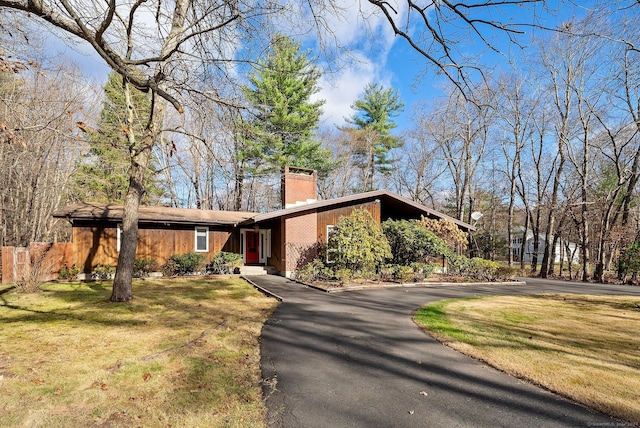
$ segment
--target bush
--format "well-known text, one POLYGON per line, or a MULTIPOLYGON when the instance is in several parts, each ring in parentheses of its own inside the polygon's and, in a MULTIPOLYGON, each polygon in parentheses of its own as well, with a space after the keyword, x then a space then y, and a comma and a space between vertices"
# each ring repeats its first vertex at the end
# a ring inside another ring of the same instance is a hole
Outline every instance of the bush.
POLYGON ((205 255, 197 253, 188 253, 186 254, 178 255, 176 254, 171 256, 167 261, 163 267, 162 270, 164 276, 173 276, 194 274, 201 270, 205 255))
POLYGON ((339 281, 343 283, 347 283, 351 281, 351 280, 355 278, 354 272, 350 269, 346 268, 343 268, 335 270, 334 277, 339 281))
POLYGON ((298 279, 304 282, 307 282, 319 280, 327 280, 335 278, 332 268, 328 266, 326 266, 322 259, 318 258, 313 260, 305 265, 300 269, 296 271, 295 276, 298 279))
POLYGON ((392 255, 391 261, 398 265, 408 265, 415 262, 426 262, 430 257, 434 257, 451 254, 451 250, 447 246, 444 240, 435 235, 434 233, 428 230, 417 220, 388 220, 382 223, 382 228, 389 243, 392 255))
POLYGON ((628 276, 631 276, 631 282, 635 281, 640 271, 640 242, 634 242, 631 246, 624 251, 620 257, 618 264, 618 276, 623 282, 627 282, 628 276))
POLYGON ((233 273, 234 269, 242 264, 242 256, 239 254, 228 252, 219 252, 211 261, 206 268, 206 272, 210 274, 229 274, 233 273))
POLYGON ((504 266, 502 265, 497 268, 496 275, 497 279, 502 280, 510 280, 520 273, 520 268, 515 266, 504 266))
POLYGON ((414 268, 410 266, 399 265, 395 267, 394 274, 394 279, 398 280, 402 282, 413 282, 415 278, 414 268))
POLYGON ((134 261, 134 277, 147 277, 152 272, 156 271, 158 268, 157 261, 152 258, 136 258, 134 261))
POLYGON ((81 271, 79 267, 74 264, 69 268, 65 263, 58 273, 58 280, 71 281, 77 279, 77 278, 81 271))
POLYGON ((468 233, 463 231, 453 222, 447 219, 430 219, 423 216, 422 215, 420 223, 425 228, 444 240, 446 244, 452 251, 458 248, 463 251, 467 248, 468 242, 468 233))
POLYGON ((419 282, 431 276, 436 269, 437 265, 432 263, 424 263, 418 262, 412 264, 414 272, 414 280, 419 282))
POLYGON ((91 275, 92 279, 106 280, 112 278, 115 272, 115 268, 109 264, 102 265, 104 264, 98 264, 95 268, 91 275))
POLYGON ((334 263, 336 276, 339 270, 349 271, 351 275, 357 274, 365 276, 377 271, 384 260, 391 257, 391 252, 389 244, 380 227, 366 209, 355 209, 349 217, 340 217, 333 231, 329 237, 328 248, 338 249, 334 253, 334 263))
POLYGON ((501 266, 498 262, 477 258, 470 258, 463 256, 451 256, 449 259, 448 273, 454 275, 455 275, 488 281, 495 281, 498 277, 498 270, 501 266))

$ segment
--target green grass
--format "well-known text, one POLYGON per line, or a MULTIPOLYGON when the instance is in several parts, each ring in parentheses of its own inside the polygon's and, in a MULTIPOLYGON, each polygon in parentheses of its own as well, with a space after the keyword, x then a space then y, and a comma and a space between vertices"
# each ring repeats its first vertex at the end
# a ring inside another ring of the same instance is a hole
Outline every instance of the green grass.
POLYGON ((258 338, 263 323, 277 304, 255 291, 244 281, 237 279, 211 281, 196 279, 192 280, 147 280, 134 282, 132 302, 124 304, 108 303, 111 285, 107 282, 46 284, 42 292, 30 294, 7 292, 0 296, 0 426, 55 426, 59 427, 104 426, 190 427, 195 426, 265 426, 265 410, 261 397, 258 338))
POLYGON ((415 315, 416 322, 437 338, 453 348, 472 356, 515 376, 523 378, 610 415, 640 424, 640 348, 638 344, 638 333, 640 329, 640 298, 620 296, 548 295, 533 296, 503 296, 441 301, 423 307, 415 315))

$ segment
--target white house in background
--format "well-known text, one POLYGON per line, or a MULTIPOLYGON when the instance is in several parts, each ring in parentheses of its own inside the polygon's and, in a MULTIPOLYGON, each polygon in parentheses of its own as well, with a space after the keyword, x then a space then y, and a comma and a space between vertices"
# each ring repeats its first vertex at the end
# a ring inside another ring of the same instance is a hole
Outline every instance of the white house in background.
MULTIPOLYGON (((534 256, 535 237, 531 230, 527 230, 526 239, 523 244, 523 235, 524 227, 514 228, 512 244, 514 259, 518 261, 523 257, 525 263, 530 263, 534 256)), ((565 262, 579 263, 579 255, 578 244, 559 238, 555 248, 555 253, 554 263, 558 263, 562 260, 565 262)), ((540 233, 537 238, 538 240, 538 247, 537 258, 539 264, 542 260, 546 245, 546 235, 540 233)))

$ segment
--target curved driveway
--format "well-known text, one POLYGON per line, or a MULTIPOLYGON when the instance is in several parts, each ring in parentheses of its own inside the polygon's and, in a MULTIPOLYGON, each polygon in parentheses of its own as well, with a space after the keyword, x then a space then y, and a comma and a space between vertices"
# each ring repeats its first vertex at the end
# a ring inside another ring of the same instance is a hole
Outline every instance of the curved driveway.
POLYGON ((553 293, 640 294, 640 288, 529 279, 526 286, 474 286, 401 288, 359 291, 331 294, 318 291, 279 277, 249 277, 249 279, 282 297, 283 301, 263 328, 261 341, 262 367, 269 426, 288 428, 325 427, 558 427, 616 426, 615 421, 544 390, 507 375, 448 348, 422 332, 412 321, 413 313, 425 303, 442 299, 479 295, 553 293))

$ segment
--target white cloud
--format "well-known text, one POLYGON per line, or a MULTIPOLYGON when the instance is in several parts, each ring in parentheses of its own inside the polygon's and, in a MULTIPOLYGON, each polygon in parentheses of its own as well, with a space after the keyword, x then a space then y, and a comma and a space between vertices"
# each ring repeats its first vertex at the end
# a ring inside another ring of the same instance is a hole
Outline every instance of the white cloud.
POLYGON ((324 112, 321 119, 323 125, 345 125, 344 118, 352 116, 355 112, 351 106, 362 94, 367 84, 375 82, 390 87, 390 76, 383 66, 362 55, 348 67, 345 67, 334 73, 323 75, 320 82, 321 90, 316 96, 317 99, 324 99, 325 103, 323 107, 324 112))
MULTIPOLYGON (((326 71, 320 83, 322 90, 316 96, 326 101, 322 118, 323 125, 344 125, 344 118, 353 115, 354 111, 350 107, 362 93, 367 84, 375 82, 387 87, 391 85, 392 76, 387 66, 388 55, 397 39, 386 19, 377 8, 366 2, 355 2, 342 8, 340 15, 325 11, 324 21, 331 30, 331 34, 320 35, 326 39, 331 39, 344 48, 344 52, 339 52, 338 57, 332 56, 323 58, 327 62, 318 64, 322 70, 338 69, 335 71, 326 71)), ((401 16, 405 5, 394 5, 401 16)), ((317 45, 317 39, 308 39, 307 43, 317 45)), ((315 37, 315 34, 307 33, 310 38, 315 37)))
POLYGON ((322 88, 317 97, 326 101, 323 107, 324 113, 321 120, 324 125, 343 125, 345 117, 352 116, 354 112, 350 107, 363 91, 365 86, 374 80, 375 72, 375 65, 368 61, 357 63, 352 67, 344 69, 334 75, 329 76, 325 75, 321 80, 320 84, 322 88))

